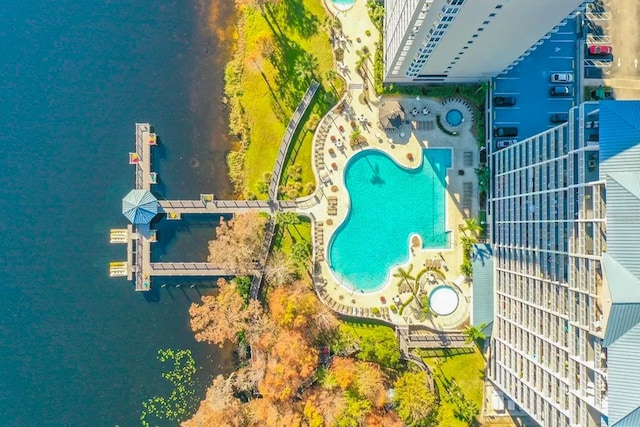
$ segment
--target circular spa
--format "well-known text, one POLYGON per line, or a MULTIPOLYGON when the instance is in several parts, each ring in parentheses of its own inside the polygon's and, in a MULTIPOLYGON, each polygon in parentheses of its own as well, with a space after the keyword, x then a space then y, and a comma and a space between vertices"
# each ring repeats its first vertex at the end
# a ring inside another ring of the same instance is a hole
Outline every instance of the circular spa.
POLYGON ((456 109, 452 109, 447 112, 445 117, 446 119, 447 124, 448 124, 453 127, 459 126, 462 122, 463 120, 463 116, 460 110, 456 109))
POLYGON ((341 11, 345 11, 349 9, 354 5, 355 1, 356 0, 331 0, 335 7, 341 11))
POLYGON ((452 287, 443 285, 437 287, 430 293, 429 300, 429 305, 432 312, 438 315, 443 316, 450 315, 457 309, 459 302, 458 294, 452 287))

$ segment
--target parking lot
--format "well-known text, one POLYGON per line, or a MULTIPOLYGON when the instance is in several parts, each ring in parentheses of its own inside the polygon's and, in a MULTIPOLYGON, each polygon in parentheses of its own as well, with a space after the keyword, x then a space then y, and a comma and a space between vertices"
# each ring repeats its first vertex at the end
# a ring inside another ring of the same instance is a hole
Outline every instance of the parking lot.
POLYGON ((576 58, 578 54, 577 19, 573 16, 566 19, 551 32, 546 40, 511 70, 493 79, 492 86, 493 91, 492 96, 514 96, 517 103, 512 107, 493 107, 493 127, 518 127, 517 141, 534 135, 556 125, 550 122, 551 115, 566 112, 575 105, 581 80, 580 72, 576 73, 576 58), (573 74, 573 83, 551 83, 550 75, 556 72, 573 74), (573 96, 551 96, 550 91, 553 86, 570 86, 573 96))
MULTIPOLYGON (((588 48, 591 46, 612 46, 611 23, 612 13, 609 11, 610 5, 601 0, 597 0, 592 3, 588 4, 582 17, 582 33, 585 40, 583 53, 584 55, 584 77, 589 79, 598 78, 606 78, 611 75, 613 62, 613 55, 609 54, 605 55, 596 55, 590 54, 588 48)), ((622 62, 618 59, 617 69, 622 66, 622 62)))

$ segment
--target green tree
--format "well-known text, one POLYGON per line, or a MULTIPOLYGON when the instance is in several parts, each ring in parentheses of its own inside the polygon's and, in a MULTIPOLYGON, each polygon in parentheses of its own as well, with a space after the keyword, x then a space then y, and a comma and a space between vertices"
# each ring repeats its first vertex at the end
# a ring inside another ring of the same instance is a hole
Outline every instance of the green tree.
POLYGON ((346 396, 346 400, 344 409, 341 415, 336 419, 335 424, 336 427, 359 427, 363 422, 365 417, 371 410, 372 404, 367 400, 362 398, 352 391, 347 391, 346 396))
POLYGON ((431 313, 431 311, 429 303, 429 299, 428 295, 421 295, 419 299, 422 307, 421 308, 422 320, 426 319, 431 313))
POLYGON ((373 362, 378 364, 384 368, 391 369, 397 368, 400 358, 400 354, 397 337, 393 331, 389 328, 379 329, 379 333, 363 337, 359 343, 360 350, 356 357, 361 360, 373 362))
POLYGON ((476 236, 480 234, 481 233, 483 228, 482 227, 479 223, 477 217, 472 217, 474 218, 469 218, 465 219, 465 224, 461 229, 466 235, 466 232, 469 232, 472 236, 476 236))
POLYGON ((465 258, 460 266, 460 270, 461 274, 469 278, 473 277, 473 266, 470 260, 471 259, 465 258))
POLYGON ((478 181, 478 190, 480 193, 487 192, 489 184, 490 174, 488 167, 483 165, 475 169, 475 171, 478 181))
POLYGON ((306 52, 297 58, 294 64, 294 70, 297 79, 299 83, 303 84, 309 82, 314 75, 315 70, 318 69, 318 61, 316 56, 308 52, 306 52))
POLYGON ((403 282, 407 284, 414 296, 414 298, 422 309, 422 303, 417 296, 415 286, 409 281, 415 282, 415 278, 410 274, 413 268, 413 264, 409 264, 409 265, 406 271, 401 267, 397 267, 397 272, 393 274, 393 276, 401 279, 399 284, 403 282))
POLYGON ((486 339, 486 335, 483 333, 483 329, 488 325, 486 323, 482 323, 481 325, 475 326, 472 325, 466 328, 462 333, 467 337, 466 340, 467 343, 475 342, 486 339))
POLYGON ((292 259, 297 263, 301 265, 305 265, 309 260, 311 256, 310 246, 308 242, 304 240, 298 240, 292 245, 291 254, 292 259))
POLYGON ((246 305, 249 301, 250 290, 251 284, 251 276, 237 276, 232 279, 232 281, 235 285, 238 292, 242 297, 246 305))
POLYGON ((296 213, 292 212, 276 212, 276 223, 278 226, 288 230, 288 227, 297 225, 301 223, 300 217, 296 213))
POLYGON ((426 427, 435 425, 437 414, 437 403, 435 395, 429 387, 427 375, 425 372, 420 371, 416 372, 407 372, 400 376, 394 385, 395 391, 394 401, 396 405, 396 410, 405 423, 411 427, 426 427))

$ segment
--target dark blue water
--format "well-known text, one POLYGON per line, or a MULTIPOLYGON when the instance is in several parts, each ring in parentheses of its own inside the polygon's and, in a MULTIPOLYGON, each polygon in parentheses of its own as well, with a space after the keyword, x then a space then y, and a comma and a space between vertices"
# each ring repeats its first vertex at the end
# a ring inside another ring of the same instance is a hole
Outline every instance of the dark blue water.
MULTIPOLYGON (((164 144, 154 158, 163 183, 157 190, 167 198, 192 198, 205 191, 228 197, 231 188, 225 177, 224 154, 228 147, 224 113, 219 107, 226 49, 218 37, 232 24, 231 1, 220 5, 176 0, 85 1, 0 0, 0 223, 0 426, 138 426, 142 400, 168 391, 155 355, 159 348, 192 348, 204 380, 221 368, 229 368, 228 353, 212 353, 211 347, 195 343, 188 327, 188 305, 200 295, 195 289, 162 289, 150 298, 134 293, 132 283, 108 278, 108 262, 125 259, 125 247, 108 243, 108 229, 124 227, 126 220, 121 214, 121 199, 133 185, 133 171, 127 163, 127 153, 134 145, 134 121, 150 121, 164 144), (223 8, 210 23, 210 7, 223 8), (211 24, 217 27, 218 35, 207 30, 211 24)), ((174 225, 164 225, 157 257, 180 259, 203 259, 215 220, 210 218, 174 225)))

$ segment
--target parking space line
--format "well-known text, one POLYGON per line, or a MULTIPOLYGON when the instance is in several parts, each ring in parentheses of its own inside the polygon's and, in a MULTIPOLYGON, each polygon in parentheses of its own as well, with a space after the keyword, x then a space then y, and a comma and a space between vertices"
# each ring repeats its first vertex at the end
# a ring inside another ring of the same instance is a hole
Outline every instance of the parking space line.
POLYGON ((496 80, 520 80, 520 77, 497 77, 496 80))
POLYGON ((573 59, 573 57, 571 56, 551 56, 548 58, 553 59, 573 59))

